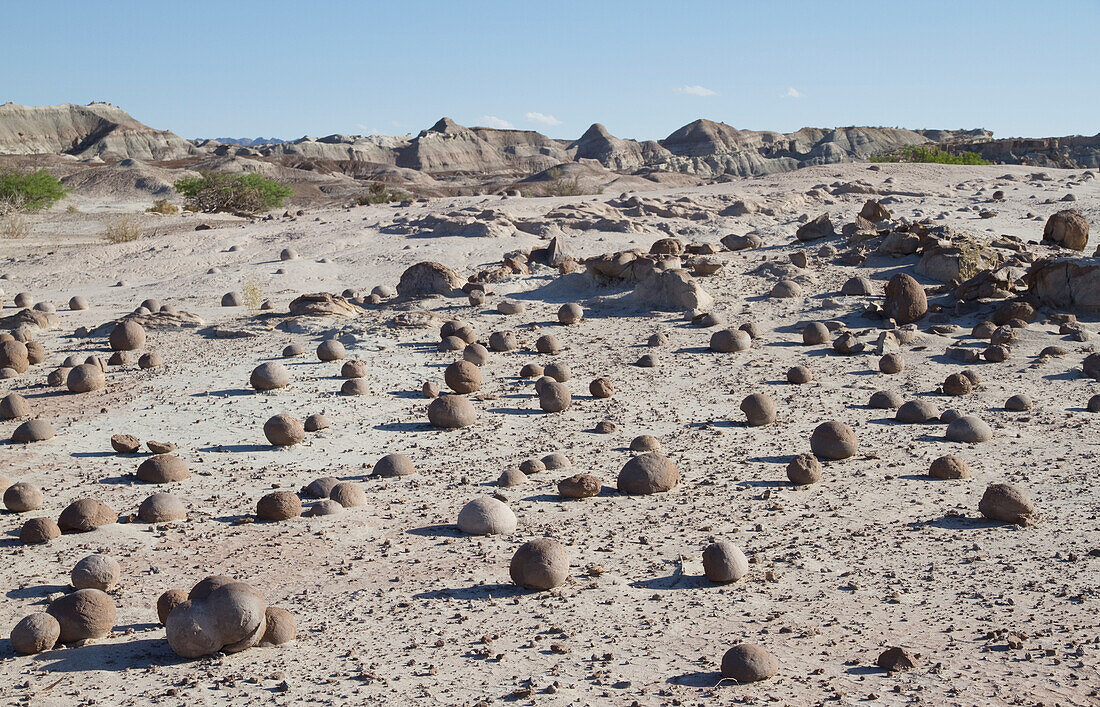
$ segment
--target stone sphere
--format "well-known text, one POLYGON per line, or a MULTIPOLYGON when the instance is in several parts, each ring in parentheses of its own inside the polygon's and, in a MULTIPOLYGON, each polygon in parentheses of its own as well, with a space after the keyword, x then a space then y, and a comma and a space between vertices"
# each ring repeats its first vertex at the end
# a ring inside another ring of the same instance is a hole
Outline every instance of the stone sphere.
POLYGON ((927 400, 913 400, 905 403, 898 409, 895 415, 895 421, 905 424, 920 424, 934 422, 938 422, 941 412, 934 404, 927 400))
POLYGON ((307 496, 312 498, 321 499, 329 498, 332 490, 340 481, 336 477, 326 476, 313 480, 302 489, 302 493, 307 496))
POLYGON ((510 534, 516 530, 518 522, 514 513, 504 502, 492 497, 484 496, 473 499, 464 506, 458 514, 457 525, 460 531, 468 534, 480 535, 510 534))
POLYGON ((518 469, 514 468, 508 468, 498 477, 497 486, 504 488, 516 486, 527 483, 528 479, 526 475, 518 469))
POLYGON ((838 421, 828 421, 817 426, 811 436, 811 451, 819 458, 829 460, 841 460, 849 458, 855 455, 858 449, 858 442, 855 432, 847 425, 838 421))
POLYGON ((970 394, 974 389, 974 385, 970 378, 961 373, 955 373, 948 375, 941 387, 944 394, 952 396, 962 396, 970 394))
POLYGON ((33 297, 30 293, 22 292, 15 295, 14 302, 15 306, 21 308, 28 308, 32 306, 34 302, 33 297))
POLYGON ((28 363, 31 365, 37 365, 43 362, 46 357, 46 353, 42 344, 36 341, 26 341, 25 345, 27 349, 28 357, 28 363))
POLYGON ((315 413, 308 416, 305 420, 303 424, 305 431, 310 432, 315 432, 326 429, 330 427, 330 423, 325 415, 319 413, 315 413))
POLYGON ((162 484, 182 481, 188 479, 190 475, 187 463, 181 458, 173 454, 156 454, 142 462, 138 467, 136 474, 138 479, 147 483, 162 484))
POLYGON ((755 393, 744 398, 740 406, 741 411, 746 415, 747 425, 752 426, 762 426, 775 423, 777 415, 777 408, 775 402, 767 395, 760 393, 755 393))
POLYGON ((21 526, 20 533, 20 541, 24 544, 43 544, 60 537, 61 532, 55 521, 49 518, 42 517, 29 519, 21 526))
POLYGON ((631 458, 620 471, 617 481, 617 489, 624 494, 645 495, 668 491, 676 486, 680 480, 680 472, 671 460, 657 452, 648 452, 631 458))
POLYGON ((296 639, 297 629, 296 621, 291 613, 287 610, 282 608, 269 606, 266 610, 265 632, 257 645, 262 646, 275 646, 282 645, 296 639))
POLYGON ((290 384, 290 374, 286 367, 277 362, 266 362, 254 368, 250 376, 250 386, 258 391, 266 391, 284 388, 290 384))
POLYGON ((161 594, 158 598, 157 603, 157 611, 159 620, 162 625, 166 623, 168 615, 175 607, 188 601, 188 593, 180 589, 170 589, 161 594))
POLYGON ((256 515, 259 520, 266 521, 280 521, 301 516, 302 510, 302 505, 298 495, 290 491, 280 490, 263 495, 258 501, 256 515))
POLYGON ((730 678, 742 683, 749 683, 765 680, 773 676, 778 672, 779 666, 777 659, 762 647, 751 644, 740 644, 731 648, 724 654, 721 664, 721 673, 723 678, 730 678))
POLYGON ((590 394, 594 397, 604 399, 612 397, 614 393, 614 385, 610 378, 602 377, 593 380, 589 386, 590 394))
POLYGON ((539 538, 524 543, 513 556, 510 565, 510 576, 514 583, 530 590, 547 590, 560 585, 569 577, 569 557, 567 549, 559 542, 550 538, 539 538))
POLYGON ((945 455, 939 457, 932 462, 929 468, 928 474, 933 478, 940 479, 965 479, 971 476, 969 468, 965 461, 953 455, 945 455))
POLYGON ((828 344, 832 338, 831 333, 826 325, 820 322, 811 322, 804 327, 802 333, 803 343, 806 345, 817 345, 828 344))
POLYGON ((324 361, 332 361, 344 359, 346 355, 346 350, 343 344, 337 340, 333 339, 329 339, 321 342, 315 350, 319 360, 324 361))
POLYGON ((885 289, 885 308, 887 316, 894 319, 900 325, 905 325, 916 321, 924 316, 928 311, 927 296, 922 286, 911 276, 905 273, 897 273, 888 282, 885 289))
POLYGON ((330 499, 337 502, 345 508, 366 506, 367 502, 366 492, 356 484, 349 482, 341 482, 334 485, 330 492, 330 499))
POLYGON ((186 520, 186 508, 183 502, 178 497, 164 493, 157 493, 149 496, 140 504, 138 511, 138 519, 146 523, 164 523, 186 520))
POLYGON ((364 378, 351 378, 344 381, 340 389, 341 394, 347 396, 361 396, 370 394, 370 386, 368 381, 364 378))
POLYGON ((711 351, 727 353, 738 352, 746 350, 751 347, 752 338, 748 333, 739 329, 722 329, 713 333, 710 339, 709 346, 711 351))
POLYGON ((17 373, 23 373, 27 371, 30 365, 29 354, 27 347, 25 343, 11 339, 0 340, 0 367, 12 369, 17 373))
POLYGON ((441 388, 437 383, 430 381, 426 381, 423 385, 421 391, 424 398, 431 399, 437 398, 441 392, 441 388))
POLYGON ((789 368, 786 375, 788 383, 797 384, 805 384, 811 382, 813 378, 812 372, 808 367, 799 365, 789 368))
POLYGON ((103 388, 106 384, 106 377, 100 368, 91 364, 82 364, 70 369, 65 383, 69 391, 75 393, 87 393, 103 388))
POLYGON ((7 487, 4 492, 3 498, 5 506, 9 511, 17 513, 36 510, 42 507, 43 501, 43 495, 37 487, 27 482, 17 482, 7 487))
POLYGON ((482 381, 481 369, 475 364, 465 360, 459 360, 449 365, 445 370, 444 377, 446 384, 455 392, 461 394, 473 393, 480 389, 482 381))
POLYGON ((366 377, 369 371, 369 367, 365 362, 358 360, 348 360, 342 365, 340 375, 346 379, 353 379, 366 377))
POLYGON ((468 399, 460 395, 444 395, 435 399, 429 404, 427 412, 430 424, 439 428, 451 429, 468 427, 476 423, 477 415, 475 408, 468 399))
POLYGON ((288 247, 283 249, 280 253, 280 261, 286 261, 297 260, 299 256, 296 250, 288 247))
POLYGON ((124 321, 117 324, 112 330, 109 336, 109 344, 111 349, 115 351, 130 351, 144 348, 146 341, 146 334, 144 328, 135 321, 124 321))
POLYGON ((1089 412, 1100 412, 1100 394, 1096 394, 1098 395, 1094 395, 1088 400, 1086 408, 1089 412))
POLYGON ((95 498, 82 498, 71 503, 59 514, 58 525, 62 532, 89 532, 100 526, 116 523, 118 519, 117 515, 110 507, 95 498))
POLYGON ((286 345, 282 352, 282 356, 285 358, 297 357, 305 354, 306 350, 303 345, 296 343, 286 345))
POLYGON ((464 349, 467 344, 463 339, 457 336, 448 336, 443 338, 438 346, 438 351, 445 352, 460 351, 464 349))
POLYGON ((536 341, 536 349, 539 353, 552 355, 560 353, 561 347, 557 339, 552 335, 541 335, 536 341))
POLYGON ((56 619, 60 628, 58 640, 62 643, 70 643, 105 636, 114 626, 117 614, 117 609, 112 599, 103 591, 92 588, 78 590, 62 596, 50 603, 46 611, 56 619))
POLYGON ((505 352, 514 350, 518 348, 518 344, 514 333, 510 331, 492 332, 489 338, 489 349, 496 352, 505 352))
POLYGON ((59 639, 61 629, 58 620, 53 616, 47 613, 33 613, 20 620, 12 630, 10 637, 13 650, 17 653, 23 655, 35 654, 52 649, 59 639))
POLYGON ((989 362, 995 363, 1007 361, 1011 354, 1011 350, 1009 346, 1002 344, 988 346, 982 353, 983 358, 989 362))
POLYGON ((704 573, 708 580, 717 583, 725 583, 734 582, 740 579, 748 573, 749 567, 748 560, 741 549, 733 543, 728 541, 718 541, 709 545, 703 550, 702 559, 704 573))
POLYGON ((669 338, 667 334, 663 332, 658 332, 651 335, 647 338, 646 346, 651 347, 658 347, 667 345, 669 342, 669 338))
POLYGON ((0 399, 0 419, 10 420, 28 416, 30 415, 30 407, 26 400, 23 396, 16 393, 10 393, 0 399))
POLYGON ((584 315, 583 309, 579 304, 573 303, 568 303, 561 306, 557 313, 559 322, 565 325, 570 325, 582 320, 584 315))
POLYGON ((647 434, 643 434, 635 437, 630 444, 629 449, 634 452, 653 452, 660 450, 660 443, 656 437, 647 434))
POLYGON ((115 452, 128 455, 137 453, 141 447, 141 443, 139 439, 133 435, 123 434, 116 434, 111 437, 110 442, 112 447, 115 452))
POLYGON ((325 498, 318 501, 304 514, 311 517, 319 517, 338 514, 344 510, 344 506, 337 501, 325 498))
POLYGON ((189 600, 171 610, 165 622, 166 634, 170 647, 182 658, 195 658, 217 652, 234 653, 256 645, 262 637, 266 626, 266 601, 261 593, 249 585, 217 576, 200 582, 189 595, 189 600))
POLYGON ((414 465, 411 459, 405 455, 396 453, 392 453, 384 456, 377 461, 372 470, 372 475, 382 477, 394 477, 414 475, 416 472, 414 465))
POLYGON ((530 363, 524 365, 519 372, 519 376, 522 378, 537 378, 543 376, 544 372, 544 367, 538 364, 530 363))
POLYGON ((301 443, 305 437, 304 425, 296 418, 286 414, 278 414, 268 419, 263 428, 265 436, 273 446, 290 446, 301 443))
POLYGON ((561 412, 570 407, 572 401, 571 394, 567 386, 561 383, 554 381, 544 384, 539 392, 539 401, 541 409, 548 413, 556 413, 561 412))
POLYGON ((1003 408, 1008 411, 1017 411, 1017 412, 1030 410, 1033 406, 1032 398, 1025 394, 1017 394, 1010 397, 1006 402, 1003 408))
POLYGON ((773 298, 793 298, 802 297, 804 293, 802 287, 796 281, 788 279, 782 279, 775 284, 769 292, 769 296, 773 298))
POLYGON ((38 419, 33 419, 22 423, 16 428, 12 434, 11 441, 18 443, 29 443, 46 440, 56 436, 56 431, 50 423, 44 420, 38 419))
POLYGON ((577 499, 593 497, 599 494, 602 488, 602 483, 598 477, 590 474, 575 474, 562 480, 557 485, 559 494, 563 497, 577 499))
POLYGON ((949 441, 969 443, 980 443, 992 439, 993 432, 990 426, 978 417, 970 415, 965 415, 955 419, 947 426, 946 437, 949 441))
POLYGON ((903 405, 903 400, 899 393, 891 391, 877 391, 871 395, 868 406, 875 409, 897 409, 903 405))
POLYGON ((523 313, 527 307, 521 302, 510 300, 503 300, 498 304, 497 309, 501 314, 510 315, 523 313))
POLYGON ((561 362, 547 364, 544 369, 544 375, 553 379, 560 383, 566 383, 571 377, 571 370, 567 363, 561 362))
POLYGON ((121 569, 117 560, 107 555, 101 554, 93 554, 82 559, 75 565, 70 574, 71 585, 77 589, 97 589, 105 593, 117 585, 121 574, 121 569))
POLYGON ((232 291, 223 295, 220 302, 222 307, 238 307, 243 306, 244 300, 243 296, 240 292, 232 291))
POLYGON ((1022 488, 1012 484, 996 483, 988 486, 981 499, 978 508, 980 513, 988 519, 1025 526, 1031 523, 1036 510, 1034 503, 1022 488))
POLYGON ((568 468, 573 465, 569 458, 562 452, 554 452, 544 456, 541 460, 545 470, 554 470, 568 468))
POLYGON ((72 311, 79 311, 86 310, 90 307, 88 301, 85 297, 77 295, 79 296, 73 296, 69 301, 69 306, 72 311))
POLYGON ((463 350, 463 359, 477 366, 484 366, 489 360, 489 352, 483 344, 475 343, 470 343, 463 350))
POLYGON ((823 468, 817 457, 811 454, 798 454, 788 464, 786 468, 787 477, 794 485, 806 485, 817 483, 822 478, 823 468))
POLYGON ((885 374, 896 374, 902 372, 905 367, 904 360, 900 354, 894 353, 889 353, 884 355, 880 358, 878 363, 880 371, 885 374))
POLYGON ((114 351, 108 359, 108 366, 125 366, 130 364, 131 359, 128 351, 114 351))

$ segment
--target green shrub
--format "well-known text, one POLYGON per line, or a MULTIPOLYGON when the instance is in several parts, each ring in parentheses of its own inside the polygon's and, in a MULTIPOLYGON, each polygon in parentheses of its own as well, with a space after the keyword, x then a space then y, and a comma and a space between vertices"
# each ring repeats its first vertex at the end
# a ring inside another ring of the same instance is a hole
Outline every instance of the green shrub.
POLYGON ((965 165, 989 165, 993 162, 982 159, 980 155, 974 152, 949 152, 936 147, 905 147, 898 151, 884 156, 871 157, 871 162, 894 162, 931 163, 965 165))
POLYGON ((208 212, 228 211, 252 214, 262 211, 283 206, 284 201, 292 192, 289 186, 255 173, 236 175, 205 172, 198 177, 183 178, 175 182, 174 189, 186 198, 189 210, 208 212))
POLYGON ((21 173, 9 171, 0 173, 0 209, 7 211, 27 211, 36 212, 49 207, 66 196, 67 192, 58 179, 44 170, 38 170, 33 172, 21 173))

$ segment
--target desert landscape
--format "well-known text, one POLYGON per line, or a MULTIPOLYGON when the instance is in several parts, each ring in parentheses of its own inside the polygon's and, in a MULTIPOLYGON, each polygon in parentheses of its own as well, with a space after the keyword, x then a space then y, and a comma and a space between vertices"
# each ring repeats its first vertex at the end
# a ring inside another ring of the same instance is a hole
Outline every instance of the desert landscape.
POLYGON ((0 105, 0 175, 47 175, 58 190, 41 209, 12 189, 0 226, 0 494, 0 636, 0 702, 13 705, 272 704, 616 705, 777 704, 1100 705, 1100 498, 1091 470, 1100 452, 1100 257, 1089 227, 1100 219, 1100 137, 997 139, 989 131, 850 127, 763 133, 697 119, 660 140, 621 140, 597 122, 574 141, 523 130, 462 126, 446 117, 415 134, 265 140, 183 139, 107 104, 31 106, 0 105))

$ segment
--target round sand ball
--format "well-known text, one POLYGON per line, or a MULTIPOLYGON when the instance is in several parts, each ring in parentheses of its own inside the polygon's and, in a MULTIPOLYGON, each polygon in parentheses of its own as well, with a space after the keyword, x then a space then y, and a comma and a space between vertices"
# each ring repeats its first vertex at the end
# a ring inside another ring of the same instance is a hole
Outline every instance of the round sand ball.
POLYGON ((614 434, 618 428, 615 422, 608 420, 603 420, 596 424, 593 431, 598 434, 614 434))
POLYGON ((544 384, 539 394, 539 401, 541 409, 545 412, 550 413, 556 413, 561 412, 570 407, 572 400, 570 391, 564 384, 554 381, 544 384))
POLYGON ((446 383, 455 393, 464 394, 475 392, 481 388, 482 378, 480 367, 466 360, 459 360, 449 365, 445 370, 444 377, 446 383))
POLYGON ((322 499, 314 504, 304 515, 311 517, 318 517, 338 514, 343 511, 344 507, 337 501, 330 499, 322 499))
POLYGON ((645 495, 668 491, 676 486, 680 480, 680 472, 672 461, 658 452, 648 452, 631 458, 620 471, 617 481, 617 489, 624 494, 645 495))
POLYGON ((505 352, 514 350, 519 347, 514 333, 510 331, 503 331, 501 332, 493 332, 489 338, 489 349, 498 352, 505 352))
POLYGON ((943 411, 939 419, 942 424, 949 424, 962 415, 962 413, 956 409, 950 408, 943 411))
POLYGON ((911 276, 905 273, 899 273, 890 278, 885 288, 885 306, 886 314, 900 325, 908 324, 922 318, 928 311, 927 295, 923 287, 911 276))
POLYGON ((324 340, 317 348, 316 353, 320 361, 332 361, 345 359, 346 354, 346 350, 343 344, 337 340, 333 339, 324 340))
POLYGON ((24 397, 16 393, 9 393, 0 400, 0 419, 9 420, 29 416, 30 412, 29 405, 24 397))
POLYGON ((644 354, 633 364, 639 367, 650 368, 654 368, 658 366, 660 362, 660 360, 656 354, 644 354))
POLYGON ((153 298, 148 298, 143 300, 139 307, 147 309, 150 312, 154 312, 159 311, 161 305, 160 301, 153 298))
POLYGON ((20 620, 12 630, 10 637, 13 650, 17 653, 23 655, 31 655, 52 649, 59 639, 61 629, 58 620, 53 616, 47 613, 33 613, 20 620))
POLYGON ((630 443, 629 449, 634 452, 657 452, 660 448, 660 443, 656 437, 647 434, 643 434, 635 437, 630 443))
POLYGON ((492 497, 484 496, 473 499, 464 506, 458 514, 457 525, 460 531, 474 535, 485 535, 510 534, 516 530, 518 523, 517 518, 512 510, 504 502, 492 497))
POLYGON ((569 458, 562 452, 554 452, 542 457, 541 461, 545 470, 555 470, 568 468, 573 465, 569 458))
POLYGON ((367 502, 366 492, 356 484, 349 482, 341 482, 334 485, 330 492, 330 496, 331 500, 335 501, 345 508, 366 506, 367 502))
POLYGON ((737 581, 748 573, 749 567, 748 560, 741 549, 730 541, 719 541, 709 545, 703 550, 702 559, 704 573, 708 580, 715 583, 728 583, 737 581))
POLYGON ((788 464, 786 468, 787 477, 794 485, 807 485, 816 483, 821 479, 823 468, 817 457, 811 454, 798 454, 788 464))
POLYGON ((296 418, 286 414, 279 414, 270 418, 264 425, 263 429, 265 436, 273 446, 291 446, 302 442, 305 437, 304 425, 296 418))
POLYGON ((365 362, 358 360, 349 360, 342 365, 340 374, 343 378, 347 379, 364 378, 368 373, 368 367, 365 362))
POLYGON ((547 590, 560 585, 569 577, 569 555, 564 545, 552 538, 539 538, 524 543, 517 551, 510 562, 510 576, 516 584, 528 589, 537 590, 547 590))
POLYGON ((497 484, 500 487, 505 488, 517 486, 527 483, 528 479, 524 473, 515 468, 508 468, 498 477, 497 484))
POLYGON ((315 432, 326 429, 330 427, 330 423, 325 415, 319 413, 315 413, 308 416, 305 420, 303 426, 306 432, 315 432))
POLYGON ((109 344, 111 349, 117 351, 130 351, 144 348, 146 341, 146 334, 144 328, 135 321, 122 321, 114 327, 109 336, 109 344))
POLYGON ((20 541, 24 544, 43 544, 60 537, 61 532, 55 521, 49 518, 42 517, 28 519, 22 526, 20 530, 20 541))
POLYGON ((282 351, 282 356, 285 358, 289 358, 301 356, 305 354, 307 349, 302 345, 297 343, 287 344, 282 351))
POLYGON ((46 301, 42 301, 34 304, 33 309, 36 311, 47 313, 56 313, 56 306, 51 302, 46 301))
POLYGON ((430 424, 438 428, 453 429, 468 427, 475 423, 477 416, 475 408, 469 400, 461 395, 444 395, 435 399, 429 404, 427 412, 430 424))
POLYGON ((292 248, 284 248, 280 253, 280 261, 286 261, 297 260, 299 256, 296 250, 292 248))
POLYGON ((28 308, 32 306, 34 302, 33 297, 30 293, 22 292, 15 295, 14 302, 15 306, 21 308, 28 308))
POLYGON ((974 386, 970 378, 960 373, 949 374, 942 386, 942 390, 945 395, 956 396, 962 396, 967 395, 973 392, 974 386))
POLYGON ((1036 510, 1034 503, 1022 488, 1012 484, 996 483, 988 486, 979 503, 978 509, 983 516, 989 519, 1025 526, 1031 523, 1036 510))
POLYGON ((965 461, 953 455, 944 455, 936 459, 931 463, 928 473, 930 477, 938 479, 965 479, 971 476, 969 468, 965 461))
POLYGON ((579 304, 573 303, 568 303, 561 306, 557 313, 559 322, 565 325, 570 325, 578 322, 582 320, 584 315, 583 309, 579 304))
POLYGON ((807 345, 815 345, 828 344, 831 340, 831 333, 824 323, 818 322, 811 322, 804 327, 802 333, 803 343, 807 345))
POLYGON ((483 344, 476 343, 472 343, 463 348, 463 359, 477 366, 485 365, 489 359, 489 352, 483 344))
POLYGON ((82 498, 71 503, 59 514, 58 525, 62 532, 89 532, 101 526, 116 523, 118 519, 117 514, 108 506, 95 498, 82 498))
POLYGON ((880 371, 885 374, 896 374, 902 372, 905 367, 904 360, 900 354, 896 353, 889 353, 884 355, 880 358, 878 363, 880 371))
POLYGON ((82 364, 71 369, 68 374, 66 384, 70 392, 77 393, 86 393, 105 387, 106 379, 102 370, 91 364, 82 364))
POLYGON ((290 374, 286 367, 277 362, 266 362, 254 368, 250 376, 250 386, 258 391, 266 391, 284 388, 290 384, 290 374))
POLYGON ((646 346, 653 348, 656 347, 666 346, 669 342, 669 338, 667 334, 663 332, 658 332, 653 334, 647 339, 646 346))
POLYGON ((259 520, 266 521, 280 521, 301 516, 302 510, 302 504, 297 494, 289 491, 282 490, 269 493, 261 497, 257 503, 256 515, 259 520))
POLYGON ((1100 412, 1100 394, 1091 396, 1088 402, 1086 408, 1090 412, 1100 412))
POLYGON ((460 322, 453 330, 452 336, 460 340, 464 346, 467 344, 474 343, 477 338, 476 332, 470 324, 460 322))
POLYGON ((608 378, 602 377, 593 380, 589 386, 590 394, 594 397, 604 399, 612 397, 614 393, 614 383, 608 378))
POLYGON ((243 296, 240 292, 232 291, 223 295, 220 302, 222 307, 238 307, 243 306, 244 302, 243 296))
POLYGON ((188 601, 188 593, 181 589, 170 589, 160 595, 157 601, 157 611, 159 620, 162 625, 166 622, 169 614, 176 606, 188 601))
POLYGON ((1006 402, 1004 406, 1005 410, 1010 411, 1025 411, 1030 410, 1033 406, 1033 402, 1029 395, 1023 394, 1017 394, 1010 397, 1006 402))
POLYGON ((972 338, 983 339, 991 339, 992 335, 997 329, 997 325, 990 321, 983 321, 978 324, 972 329, 971 336, 972 338))
POLYGON ((405 455, 396 453, 392 453, 384 456, 377 461, 372 470, 372 475, 382 477, 396 477, 413 475, 417 472, 411 459, 405 455))
POLYGON ((762 334, 760 326, 755 322, 747 322, 739 326, 738 329, 748 334, 752 340, 756 340, 760 338, 762 334))
POLYGON ((122 366, 129 365, 131 360, 128 352, 124 351, 114 351, 108 359, 108 366, 122 366))
POLYGON ((302 489, 303 494, 312 498, 322 499, 329 498, 332 490, 340 481, 336 477, 328 476, 315 479, 302 489))
POLYGON ((1008 346, 1001 344, 988 346, 982 353, 983 358, 989 362, 995 363, 1007 361, 1011 354, 1011 350, 1008 346))
POLYGON ((546 466, 541 459, 530 458, 521 462, 518 469, 526 475, 528 475, 539 473, 546 471, 546 466))
POLYGON ((524 365, 519 372, 520 378, 538 378, 544 375, 544 367, 538 364, 530 363, 524 365))
POLYGON ((548 364, 544 369, 544 375, 549 377, 560 383, 566 383, 571 377, 571 369, 567 364, 560 362, 548 364))
POLYGON ((925 400, 913 400, 905 403, 898 409, 895 415, 895 421, 905 424, 919 424, 937 422, 940 416, 940 411, 932 402, 925 400))
POLYGON ((561 347, 557 339, 552 335, 547 334, 539 337, 536 341, 536 349, 539 353, 552 355, 560 353, 561 347))
POLYGON ((262 647, 282 645, 296 639, 297 629, 296 622, 291 612, 282 608, 269 606, 266 610, 265 632, 257 645, 262 647))
POLYGON ((27 341, 25 344, 28 354, 28 363, 31 365, 36 365, 40 364, 45 360, 46 354, 45 350, 42 344, 36 341, 27 341))
POLYGON ((98 356, 90 356, 85 359, 84 364, 94 366, 104 373, 108 370, 108 365, 106 359, 98 356))
POLYGON ((149 496, 140 504, 138 511, 138 519, 146 523, 164 523, 186 520, 186 508, 184 504, 178 497, 164 493, 157 493, 149 496))
POLYGON ((68 374, 71 369, 67 367, 61 367, 51 372, 47 377, 47 384, 52 387, 59 387, 65 384, 68 374))
POLYGON ((598 495, 602 488, 602 483, 599 478, 593 475, 584 473, 574 475, 562 480, 558 484, 558 491, 561 497, 579 499, 593 497, 598 495))
POLYGON ((778 672, 779 666, 777 659, 762 647, 752 644, 739 644, 729 649, 723 656, 721 666, 721 673, 723 678, 730 678, 742 683, 758 682, 772 677, 778 672))
POLYGON ((162 484, 183 481, 190 477, 188 466, 182 458, 172 454, 162 453, 164 454, 156 454, 142 462, 138 467, 136 474, 138 479, 147 483, 162 484))
POLYGON ((72 586, 77 589, 96 589, 106 592, 116 586, 119 580, 121 571, 119 564, 115 559, 107 555, 99 554, 92 554, 79 561, 72 570, 70 576, 72 586))
POLYGON ((70 310, 77 311, 87 310, 89 307, 89 301, 84 297, 79 295, 71 297, 68 303, 70 310))
POLYGON ((874 291, 873 285, 869 278, 862 276, 857 276, 849 278, 842 286, 841 294, 848 296, 863 296, 872 295, 874 291))
POLYGON ((510 315, 523 313, 527 307, 521 302, 510 300, 503 300, 498 304, 497 309, 501 314, 510 315))
POLYGON ((1082 363, 1082 369, 1085 376, 1094 379, 1100 379, 1100 352, 1089 354, 1082 363))
POLYGON ((777 409, 775 402, 767 395, 759 393, 755 393, 744 398, 740 406, 741 411, 745 414, 749 426, 762 426, 771 424, 776 421, 777 409))
POLYGON ((30 365, 28 349, 24 343, 11 339, 0 340, 0 367, 13 370, 17 373, 22 373, 26 372, 30 365))
POLYGON ((116 618, 117 610, 113 601, 105 592, 92 588, 78 590, 62 596, 50 603, 46 611, 58 621, 60 628, 58 640, 62 643, 68 643, 105 636, 113 628, 116 618))
POLYGON ((858 449, 858 442, 855 432, 847 424, 837 421, 828 421, 817 426, 811 436, 811 452, 820 459, 833 460, 841 460, 849 458, 855 455, 858 449))
POLYGON ((992 439, 993 432, 989 425, 978 417, 970 415, 965 415, 956 419, 949 424, 946 431, 946 438, 951 441, 969 443, 980 443, 992 439))
POLYGON ((782 279, 774 285, 770 291, 769 296, 773 298, 795 298, 803 296, 803 290, 801 286, 793 280, 787 279, 782 279))
POLYGON ((727 353, 738 352, 746 350, 751 347, 752 338, 748 333, 739 329, 722 329, 713 333, 710 339, 709 347, 711 351, 727 353))
POLYGON ((56 431, 50 423, 44 420, 38 419, 33 419, 25 422, 18 426, 12 434, 11 441, 18 443, 30 443, 46 440, 56 436, 56 431))
POLYGON ((340 393, 346 396, 362 396, 370 394, 370 386, 368 382, 365 378, 352 378, 344 381, 341 386, 340 393))
POLYGON ((875 409, 896 409, 902 406, 904 401, 898 393, 891 391, 877 391, 871 395, 868 406, 875 409))
POLYGON ((794 384, 805 384, 813 381, 813 375, 811 371, 808 367, 799 365, 792 367, 787 371, 786 376, 788 382, 794 384))
POLYGON ((43 504, 43 495, 37 487, 27 482, 18 482, 8 486, 4 493, 3 498, 5 506, 9 511, 17 513, 40 509, 43 504))
POLYGON ((437 383, 430 381, 426 381, 422 387, 422 396, 429 399, 437 398, 441 392, 441 388, 437 383))
POLYGON ((443 338, 438 346, 438 351, 445 352, 460 351, 464 349, 467 344, 463 339, 457 336, 448 336, 443 338))

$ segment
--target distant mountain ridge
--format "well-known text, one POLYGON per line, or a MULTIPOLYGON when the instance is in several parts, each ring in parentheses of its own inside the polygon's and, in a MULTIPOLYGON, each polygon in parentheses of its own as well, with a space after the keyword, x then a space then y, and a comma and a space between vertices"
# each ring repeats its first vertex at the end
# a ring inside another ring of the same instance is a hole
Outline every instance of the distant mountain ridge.
POLYGON ((280 144, 288 141, 287 140, 276 138, 265 138, 261 137, 253 138, 240 138, 218 137, 219 138, 199 139, 195 140, 196 143, 217 142, 223 144, 234 144, 244 146, 259 146, 273 144, 280 144))

